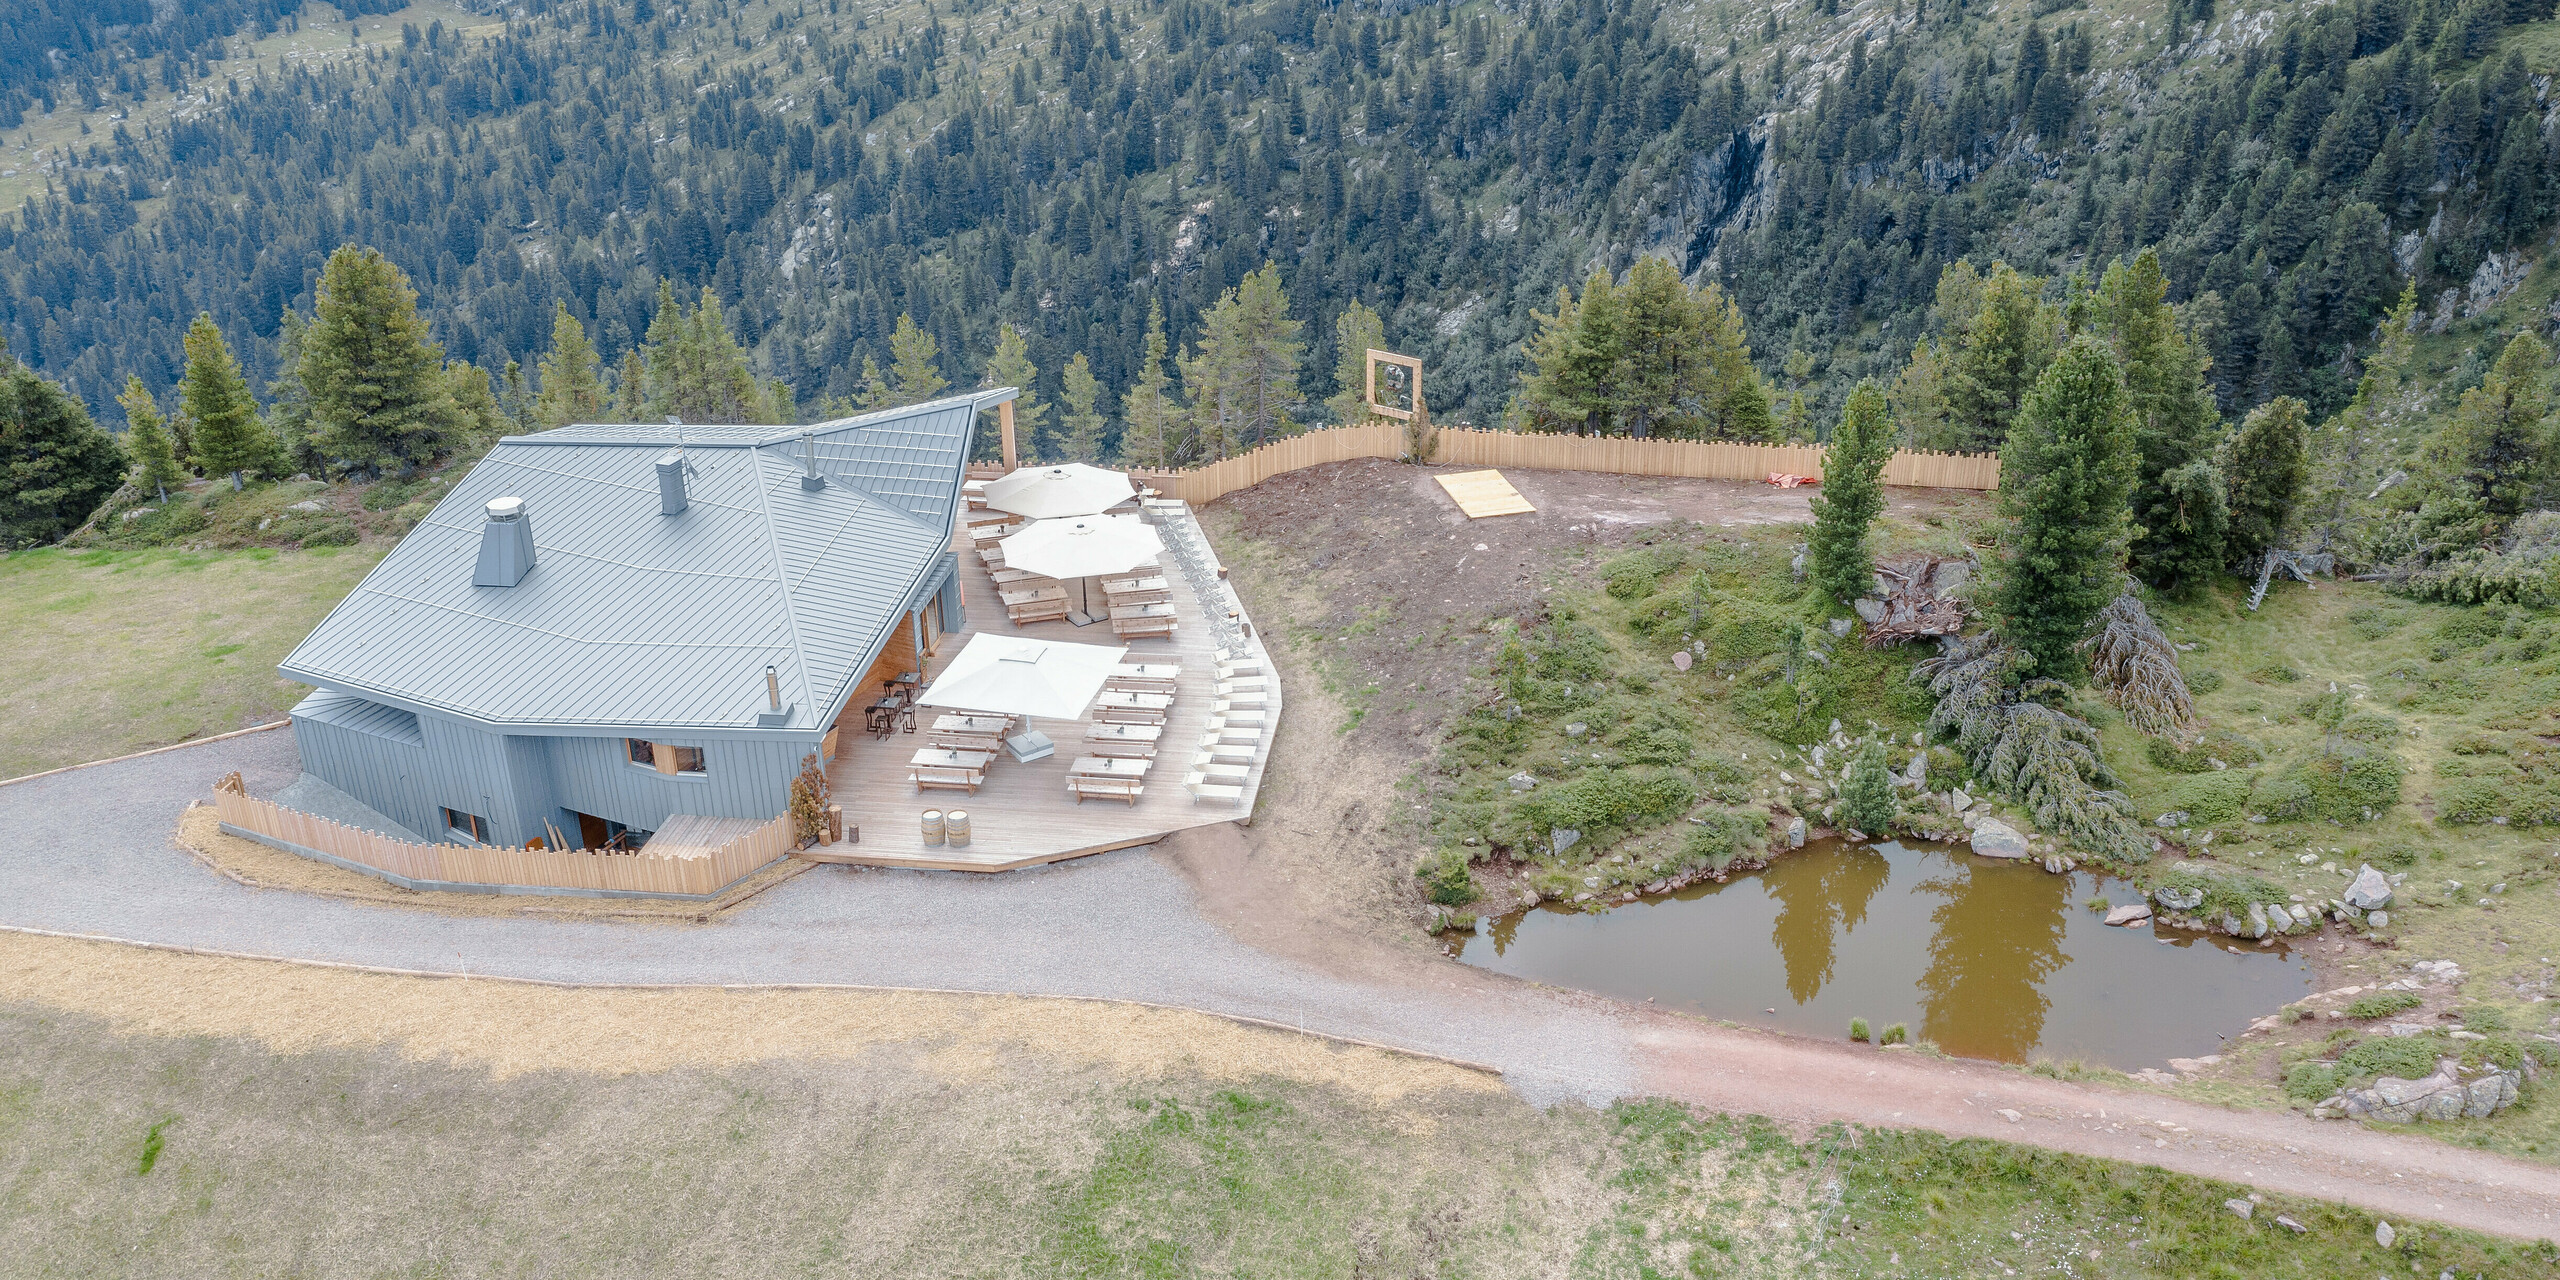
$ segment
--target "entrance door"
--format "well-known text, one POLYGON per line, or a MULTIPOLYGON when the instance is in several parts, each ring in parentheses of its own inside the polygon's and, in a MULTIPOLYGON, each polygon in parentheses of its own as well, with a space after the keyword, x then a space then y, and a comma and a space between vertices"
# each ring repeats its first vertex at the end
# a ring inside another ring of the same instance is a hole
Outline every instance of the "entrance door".
POLYGON ((601 849, 610 842, 613 836, 612 825, 606 820, 592 815, 572 811, 577 819, 582 847, 588 849, 601 849))

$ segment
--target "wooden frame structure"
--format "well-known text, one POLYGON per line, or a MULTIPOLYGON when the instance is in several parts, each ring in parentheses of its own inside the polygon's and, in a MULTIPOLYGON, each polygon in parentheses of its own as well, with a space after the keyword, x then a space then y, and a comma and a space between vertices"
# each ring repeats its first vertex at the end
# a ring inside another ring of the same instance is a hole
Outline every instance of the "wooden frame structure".
POLYGON ((1428 423, 1428 415, 1423 394, 1422 362, 1417 358, 1375 349, 1367 349, 1365 363, 1366 381, 1364 397, 1367 409, 1373 414, 1406 422, 1418 420, 1428 423), (1387 405, 1378 400, 1378 369, 1382 364, 1407 370, 1412 407, 1408 410, 1387 405))

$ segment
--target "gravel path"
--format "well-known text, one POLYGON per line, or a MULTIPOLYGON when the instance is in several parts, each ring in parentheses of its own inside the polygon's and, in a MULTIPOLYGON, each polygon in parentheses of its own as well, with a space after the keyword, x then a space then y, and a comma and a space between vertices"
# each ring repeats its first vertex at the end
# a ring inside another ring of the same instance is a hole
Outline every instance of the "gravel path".
POLYGON ((1200 918, 1184 880, 1141 848, 995 876, 822 867, 785 882, 706 928, 502 917, 464 918, 246 888, 214 874, 170 843, 179 812, 236 768, 253 795, 272 795, 300 775, 291 733, 280 730, 0 787, 0 882, 10 885, 0 924, 294 958, 568 981, 720 983, 821 982, 1132 999, 1237 1014, 1497 1065, 1536 1103, 1576 1096, 1596 1103, 1630 1092, 1636 1075, 1615 1016, 1591 999, 1521 990, 1499 1000, 1356 983, 1260 951, 1200 918))
MULTIPOLYGON (((1984 1064, 1940 1061, 1709 1025, 1663 1015, 1418 962, 1379 964, 1371 982, 1271 955, 1204 919, 1188 881, 1142 850, 997 876, 822 868, 786 882, 709 927, 445 915, 243 888, 203 868, 169 841, 180 811, 227 771, 241 770, 252 794, 273 794, 300 773, 292 738, 277 731, 0 787, 1 925, 293 958, 567 981, 714 983, 823 982, 1131 999, 1236 1014, 1492 1064, 1533 1104, 1654 1094, 1806 1124, 1840 1121, 1929 1128, 2114 1158, 2513 1236, 2560 1236, 2560 1171, 2413 1137, 2057 1081, 1984 1064)), ((1356 950, 1335 969, 1366 970, 1356 950)))

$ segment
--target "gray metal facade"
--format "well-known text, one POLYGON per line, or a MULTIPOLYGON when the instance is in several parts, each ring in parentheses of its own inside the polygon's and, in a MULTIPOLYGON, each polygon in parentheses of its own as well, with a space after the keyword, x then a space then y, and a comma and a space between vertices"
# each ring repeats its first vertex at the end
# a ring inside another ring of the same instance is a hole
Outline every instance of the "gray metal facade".
POLYGON ((789 781, 897 628, 918 608, 940 607, 946 630, 961 626, 952 542, 962 474, 978 412, 1013 397, 1010 387, 811 427, 579 425, 502 441, 278 667, 316 689, 292 714, 306 770, 430 839, 448 836, 446 809, 483 818, 493 843, 520 844, 556 830, 577 842, 580 812, 648 832, 676 813, 766 819, 787 807, 789 781), (473 586, 485 506, 504 495, 523 499, 537 556, 515 587, 473 586), (626 738, 702 750, 702 775, 669 775, 628 760, 626 738), (686 510, 662 515, 655 464, 680 435, 688 464, 686 510), (813 432, 821 488, 804 486, 803 430, 813 432), (787 714, 768 716, 767 665, 775 669, 787 714))

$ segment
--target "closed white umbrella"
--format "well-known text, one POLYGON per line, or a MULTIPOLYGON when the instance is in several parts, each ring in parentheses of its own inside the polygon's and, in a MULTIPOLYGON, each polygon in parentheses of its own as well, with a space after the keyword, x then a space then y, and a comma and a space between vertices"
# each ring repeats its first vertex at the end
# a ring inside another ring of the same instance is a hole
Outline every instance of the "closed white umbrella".
POLYGON ((1045 719, 1081 719, 1113 670, 1127 653, 1126 647, 1085 645, 979 632, 917 700, 923 705, 1045 719))
MULTIPOLYGON (((1123 574, 1144 565, 1157 563, 1164 547, 1155 529, 1132 516, 1094 516, 1040 520, 1001 541, 1005 566, 1056 579, 1082 579, 1123 574)), ((1072 620, 1081 625, 1091 617, 1090 587, 1082 587, 1084 614, 1072 620)))
POLYGON ((1019 469, 986 484, 984 495, 989 507, 1035 519, 1049 519, 1100 513, 1129 500, 1136 491, 1128 475, 1075 462, 1054 466, 1019 469))

